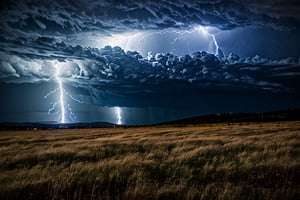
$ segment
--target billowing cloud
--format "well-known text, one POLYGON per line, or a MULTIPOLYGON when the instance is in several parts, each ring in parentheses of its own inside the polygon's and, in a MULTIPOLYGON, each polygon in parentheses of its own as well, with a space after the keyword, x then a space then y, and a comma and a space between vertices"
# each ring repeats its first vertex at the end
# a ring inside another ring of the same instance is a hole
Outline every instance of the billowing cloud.
MULTIPOLYGON (((295 41, 300 26, 299 3, 292 0, 260 1, 212 0, 163 0, 127 0, 123 1, 107 0, 63 0, 43 1, 27 0, 21 1, 3 0, 0 6, 0 85, 5 93, 13 88, 13 99, 18 99, 18 94, 23 92, 22 87, 29 93, 27 102, 31 102, 32 93, 40 101, 56 101, 56 96, 44 100, 44 92, 57 88, 57 68, 59 68, 59 76, 65 90, 71 93, 74 98, 79 100, 74 102, 88 108, 85 113, 94 106, 163 107, 178 105, 185 107, 197 107, 208 112, 218 112, 225 108, 235 108, 238 102, 242 108, 243 101, 247 101, 249 106, 253 101, 253 109, 263 99, 260 109, 277 97, 276 105, 267 107, 271 109, 286 107, 286 105, 299 105, 299 76, 300 72, 299 53, 299 40, 295 41), (239 44, 244 49, 249 50, 251 44, 259 47, 254 50, 276 49, 270 53, 286 51, 286 55, 280 53, 271 59, 259 52, 263 57, 256 55, 252 51, 245 51, 242 57, 230 52, 239 44), (142 52, 137 49, 130 51, 126 48, 129 38, 132 45, 138 47, 142 43, 151 48, 152 54, 146 47, 142 52), (235 35, 228 37, 240 27, 255 28, 244 38, 245 32, 237 31, 235 35), (207 53, 217 51, 217 40, 224 51, 225 57, 207 53), (279 34, 264 41, 260 36, 268 37, 274 33, 279 34), (262 27, 261 35, 253 35, 262 27), (270 41, 279 45, 269 45, 270 41), (283 37, 286 32, 291 33, 283 37), (124 45, 120 48, 120 43, 124 45)), ((48 105, 42 105, 41 110, 48 110, 48 105)), ((6 102, 10 103, 10 98, 6 97, 6 102)))
MULTIPOLYGON (((293 0, 259 1, 247 1, 225 0, 211 1, 203 0, 199 1, 189 0, 167 0, 163 1, 151 0, 128 0, 124 1, 100 0, 73 1, 69 0, 39 1, 29 0, 21 1, 3 0, 0 6, 0 40, 1 48, 18 53, 26 48, 29 53, 43 47, 37 54, 41 55, 48 52, 44 50, 58 42, 73 46, 80 45, 100 48, 99 44, 111 40, 108 44, 113 46, 120 45, 118 38, 110 36, 125 34, 125 44, 129 35, 139 34, 139 39, 132 38, 134 44, 144 42, 145 37, 142 33, 150 35, 156 33, 153 37, 147 37, 152 43, 160 43, 156 40, 165 40, 161 46, 166 46, 166 51, 183 53, 179 50, 178 45, 182 45, 189 38, 197 38, 193 34, 182 36, 197 26, 213 27, 217 30, 230 30, 240 27, 251 27, 258 26, 272 28, 279 30, 294 30, 293 34, 298 35, 300 25, 299 4, 293 0), (168 37, 180 42, 175 45, 165 44, 168 37), (157 37, 162 30, 173 30, 164 35, 157 37)), ((199 47, 194 45, 195 40, 188 41, 193 47, 191 52, 187 46, 184 53, 191 53, 197 49, 208 50, 207 48, 202 49, 205 42, 201 41, 199 47)), ((292 52, 299 52, 292 41, 287 47, 292 52)), ((280 47, 281 41, 276 41, 281 35, 273 39, 280 47)), ((157 49, 158 45, 147 44, 153 49, 157 49)), ((145 55, 146 50, 134 49, 145 55)), ((228 39, 229 43, 234 43, 234 38, 228 39)), ((263 33, 263 37, 268 37, 269 33, 263 33)), ((61 55, 53 55, 59 59, 61 55)), ((234 50, 225 50, 229 53, 234 50)))
POLYGON ((19 76, 16 72, 16 71, 13 66, 9 63, 5 61, 2 61, 0 71, 0 77, 3 78, 13 76, 19 77, 19 76))
MULTIPOLYGON (((182 36, 173 33, 184 30, 188 31, 198 26, 203 26, 214 27, 220 30, 230 30, 239 27, 250 27, 257 26, 273 28, 283 30, 294 30, 296 36, 299 34, 300 20, 300 15, 299 4, 293 0, 259 1, 245 1, 225 0, 211 1, 203 0, 199 1, 187 0, 167 0, 163 1, 151 0, 140 0, 136 1, 130 0, 123 1, 103 0, 96 0, 74 1, 69 0, 39 1, 27 0, 19 2, 9 0, 5 0, 1 2, 0 13, 0 39, 1 47, 9 50, 7 46, 14 44, 14 52, 24 48, 23 44, 27 44, 33 49, 38 48, 35 46, 43 46, 52 45, 56 42, 63 42, 67 44, 98 47, 101 39, 108 40, 107 36, 126 33, 132 35, 132 32, 137 33, 157 33, 163 30, 176 30, 172 33, 166 34, 166 37, 180 38, 182 36)), ((292 42, 287 47, 291 49, 291 52, 298 52, 292 42)), ((114 36, 110 40, 116 40, 116 43, 108 43, 113 46, 120 45, 114 36)), ((144 36, 141 34, 139 41, 143 41, 144 36)), ((280 43, 283 41, 276 41, 276 36, 273 43, 280 43)), ((172 49, 166 47, 168 52, 172 52, 172 49)), ((159 45, 147 45, 155 48, 159 45)), ((184 53, 192 53, 196 48, 192 50, 184 53)), ((264 37, 268 37, 269 33, 265 33, 264 37)), ((150 38, 154 42, 158 38, 150 38)), ((229 43, 234 43, 231 38, 229 43)), ((226 53, 233 51, 229 49, 226 53)), ((164 43, 164 46, 171 46, 164 43)), ((193 40, 189 43, 195 43, 193 40)))
POLYGON ((126 52, 119 47, 115 47, 107 46, 101 49, 78 46, 69 46, 63 43, 56 43, 52 50, 47 54, 39 56, 36 54, 8 55, 2 55, 1 72, 7 76, 1 75, 0 82, 19 83, 30 82, 54 82, 55 65, 60 68, 60 78, 67 80, 66 84, 78 89, 82 93, 87 93, 85 97, 81 95, 82 102, 97 104, 103 104, 103 96, 122 96, 145 93, 157 94, 162 93, 178 93, 178 88, 188 86, 198 91, 205 90, 236 91, 240 90, 244 91, 263 91, 271 93, 286 93, 298 91, 300 64, 297 58, 289 58, 277 61, 265 59, 258 56, 251 58, 242 58, 232 53, 225 58, 221 58, 204 51, 182 56, 176 56, 169 53, 158 53, 154 55, 150 53, 144 59, 138 52, 128 51, 126 52), (59 61, 53 54, 61 54, 59 61), (284 77, 289 77, 289 79, 284 80, 284 77))

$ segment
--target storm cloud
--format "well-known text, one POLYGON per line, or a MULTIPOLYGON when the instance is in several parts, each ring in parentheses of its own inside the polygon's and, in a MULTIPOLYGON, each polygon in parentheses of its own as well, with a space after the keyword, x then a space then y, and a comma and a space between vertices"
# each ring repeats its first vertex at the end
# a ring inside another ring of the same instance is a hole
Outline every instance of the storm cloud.
MULTIPOLYGON (((162 1, 154 0, 123 1, 107 0, 95 0, 73 1, 69 0, 39 1, 31 0, 17 1, 5 0, 1 2, 0 11, 0 42, 2 47, 6 49, 12 48, 11 44, 14 44, 16 49, 23 48, 24 44, 33 48, 55 42, 63 42, 69 45, 75 46, 78 44, 85 46, 91 46, 99 48, 101 46, 93 46, 96 40, 107 39, 106 37, 115 34, 129 33, 142 31, 145 32, 159 32, 163 30, 190 30, 198 26, 209 27, 213 27, 219 30, 233 30, 244 27, 268 27, 278 32, 263 33, 262 37, 269 38, 270 34, 276 35, 288 30, 294 31, 292 35, 287 35, 293 40, 299 35, 300 19, 300 9, 299 2, 292 0, 260 1, 246 1, 224 0, 209 1, 207 0, 196 1, 192 0, 166 0, 162 1)), ((297 50, 293 43, 289 43, 287 47, 296 56, 297 50)), ((283 36, 280 35, 272 39, 272 43, 279 45, 283 42, 278 40, 283 36)), ((271 43, 269 47, 264 47, 273 49, 271 43)), ((225 39, 232 43, 232 39, 225 39)), ((300 45, 297 39, 295 44, 300 45)), ((251 40, 250 35, 246 40, 251 40)), ((256 46, 260 43, 253 42, 256 46)), ((189 51, 184 53, 193 53, 189 51)), ((272 51, 273 54, 277 53, 272 51)))
POLYGON ((203 0, 198 1, 190 0, 171 0, 160 1, 156 0, 120 1, 109 1, 95 0, 73 1, 69 0, 41 1, 26 0, 21 2, 13 1, 5 1, 1 3, 1 23, 2 31, 7 31, 16 34, 20 27, 25 31, 61 35, 59 34, 74 33, 84 31, 94 31, 96 30, 110 33, 114 31, 123 31, 127 29, 138 29, 142 30, 151 29, 178 28, 189 28, 195 25, 212 26, 221 29, 231 29, 237 27, 252 25, 263 25, 265 24, 279 28, 295 28, 299 26, 300 15, 299 2, 294 0, 258 1, 246 1, 224 0, 211 1, 203 0))
MULTIPOLYGON (((122 95, 148 93, 157 94, 161 93, 170 94, 177 94, 178 88, 187 86, 197 90, 213 90, 234 91, 238 90, 249 91, 266 91, 272 93, 293 93, 299 91, 299 81, 296 81, 300 74, 300 65, 299 60, 292 58, 288 58, 280 60, 270 60, 257 56, 250 58, 241 58, 237 55, 232 53, 225 58, 221 58, 204 51, 182 56, 176 56, 169 53, 158 53, 154 55, 150 53, 145 59, 138 52, 130 51, 125 52, 122 48, 107 46, 101 49, 93 48, 88 48, 80 46, 69 46, 63 43, 56 43, 48 53, 38 56, 36 52, 18 55, 14 52, 15 55, 2 54, 1 68, 0 73, 0 82, 13 83, 29 83, 54 82, 55 65, 60 68, 60 77, 66 80, 66 84, 80 89, 93 97, 93 104, 103 104, 102 97, 107 95, 118 96, 122 95), (283 77, 288 77, 292 82, 285 81, 283 77), (169 88, 165 91, 161 91, 164 87, 169 88), (55 57, 55 54, 59 54, 60 58, 55 57)), ((115 104, 110 102, 111 107, 117 105, 117 101, 115 104)), ((135 106, 131 103, 125 106, 135 106)))
POLYGON ((30 0, 19 1, 3 0, 0 6, 0 88, 3 93, 14 92, 1 100, 0 113, 8 113, 22 110, 28 114, 39 112, 46 114, 49 108, 49 102, 57 102, 57 96, 47 98, 48 91, 57 91, 59 76, 66 98, 65 106, 69 106, 72 98, 76 99, 73 106, 74 111, 86 116, 92 110, 98 120, 96 111, 99 107, 132 107, 151 110, 152 107, 174 109, 180 107, 188 111, 197 108, 197 113, 207 113, 225 111, 242 111, 247 110, 256 111, 295 107, 299 107, 300 75, 299 44, 300 10, 299 2, 293 0, 257 1, 213 0, 166 0, 162 1, 154 0, 121 1, 85 0, 74 1, 66 0, 40 1, 30 0), (20 104, 18 100, 23 91, 26 91, 26 104, 20 104), (39 102, 39 106, 30 102, 33 96, 39 102), (215 56, 212 52, 219 52, 215 56))

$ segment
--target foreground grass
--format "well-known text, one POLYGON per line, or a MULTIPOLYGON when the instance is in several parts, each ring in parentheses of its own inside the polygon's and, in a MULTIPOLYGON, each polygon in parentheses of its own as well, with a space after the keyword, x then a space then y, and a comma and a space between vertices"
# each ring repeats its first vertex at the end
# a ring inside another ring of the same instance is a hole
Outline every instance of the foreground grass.
POLYGON ((300 122, 292 122, 261 123, 251 124, 220 124, 185 127, 163 127, 92 129, 0 132, 0 199, 148 199, 299 199, 300 181, 300 122))

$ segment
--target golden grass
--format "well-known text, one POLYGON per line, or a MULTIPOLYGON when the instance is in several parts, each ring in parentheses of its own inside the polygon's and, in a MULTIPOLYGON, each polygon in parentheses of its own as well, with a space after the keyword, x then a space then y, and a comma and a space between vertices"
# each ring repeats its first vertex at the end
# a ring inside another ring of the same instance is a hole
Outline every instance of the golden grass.
POLYGON ((178 127, 167 126, 153 127, 51 130, 37 131, 6 131, 0 132, 0 199, 295 199, 299 198, 300 182, 300 121, 292 122, 259 123, 243 124, 220 124, 178 127))

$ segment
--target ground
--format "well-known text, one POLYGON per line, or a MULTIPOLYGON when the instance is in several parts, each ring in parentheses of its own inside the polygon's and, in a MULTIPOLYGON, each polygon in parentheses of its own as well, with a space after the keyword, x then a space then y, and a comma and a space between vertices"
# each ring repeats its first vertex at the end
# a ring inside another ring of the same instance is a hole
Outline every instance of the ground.
POLYGON ((0 199, 300 199, 300 121, 288 122, 246 123, 186 125, 182 126, 170 125, 148 127, 80 129, 33 130, 27 131, 0 131, 0 199))

